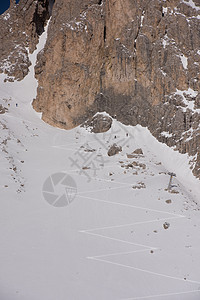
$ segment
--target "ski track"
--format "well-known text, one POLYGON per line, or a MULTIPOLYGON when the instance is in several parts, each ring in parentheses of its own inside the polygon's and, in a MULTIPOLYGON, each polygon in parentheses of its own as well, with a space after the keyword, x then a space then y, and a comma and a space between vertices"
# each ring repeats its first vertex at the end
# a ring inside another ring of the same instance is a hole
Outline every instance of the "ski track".
MULTIPOLYGON (((187 218, 183 215, 177 214, 169 212, 152 209, 148 207, 141 207, 133 205, 130 205, 119 202, 103 200, 104 199, 98 199, 94 197, 84 196, 81 194, 88 193, 88 191, 83 192, 79 192, 77 195, 82 198, 100 202, 103 204, 101 205, 111 204, 118 207, 123 206, 140 210, 150 211, 155 212, 167 214, 171 215, 171 217, 157 219, 153 219, 149 221, 139 222, 124 224, 118 224, 111 226, 94 228, 78 231, 81 233, 89 235, 94 236, 101 239, 106 239, 129 245, 133 245, 138 246, 145 248, 137 250, 121 252, 114 252, 107 254, 106 253, 101 255, 87 257, 87 259, 117 266, 121 268, 125 268, 145 273, 175 280, 181 281, 185 283, 185 280, 182 278, 162 273, 154 272, 150 270, 139 268, 129 265, 119 263, 109 260, 109 257, 133 254, 141 252, 148 252, 152 250, 155 251, 160 249, 155 247, 136 243, 125 240, 115 238, 111 236, 95 233, 101 230, 115 229, 125 227, 132 225, 139 225, 157 222, 175 219, 187 218)), ((200 293, 200 290, 194 289, 186 292, 168 293, 167 294, 151 295, 142 297, 122 298, 120 299, 122 300, 147 299, 161 297, 170 297, 176 295, 195 293, 200 293)), ((108 190, 122 189, 132 185, 132 184, 116 181, 107 180, 102 178, 95 177, 95 180, 106 181, 112 183, 117 183, 121 185, 126 185, 123 187, 113 187, 108 190)), ((193 284, 200 284, 200 281, 190 280, 186 281, 193 284)), ((101 191, 106 191, 106 188, 97 190, 89 191, 89 193, 101 191)), ((59 149, 63 149, 63 145, 55 147, 59 149)), ((78 169, 74 170, 70 170, 67 172, 79 171, 78 169)), ((156 155, 154 158, 156 159, 156 155)))

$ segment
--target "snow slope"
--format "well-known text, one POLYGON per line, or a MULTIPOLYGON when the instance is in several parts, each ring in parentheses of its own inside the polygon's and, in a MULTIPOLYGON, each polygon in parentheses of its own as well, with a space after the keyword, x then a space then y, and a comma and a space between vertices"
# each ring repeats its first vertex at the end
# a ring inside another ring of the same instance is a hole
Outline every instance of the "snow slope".
POLYGON ((189 158, 174 151, 156 140, 146 128, 124 126, 114 119, 112 129, 105 134, 94 134, 80 127, 67 131, 54 128, 43 122, 30 105, 36 94, 37 82, 34 78, 34 66, 37 53, 45 44, 46 32, 42 36, 37 50, 31 57, 32 64, 29 74, 22 82, 4 83, 1 75, 0 88, 0 103, 9 110, 0 115, 1 134, 0 138, 1 148, 1 169, 0 184, 1 188, 0 231, 0 299, 5 300, 56 300, 86 300, 143 299, 196 300, 200 299, 200 261, 199 257, 200 243, 199 233, 200 225, 200 182, 193 177, 188 165, 189 158), (61 207, 55 207, 58 202, 54 201, 51 206, 46 200, 50 199, 46 192, 49 187, 49 195, 57 194, 62 195, 66 193, 62 185, 55 185, 55 192, 47 183, 62 173, 68 173, 75 182, 77 189, 74 200, 68 205, 61 207), (112 158, 107 156, 107 149, 113 142, 122 145, 123 151, 112 158), (175 172, 177 176, 173 181, 172 193, 166 190, 169 180, 168 171, 175 172), (142 148, 143 155, 128 155, 138 148, 142 148))

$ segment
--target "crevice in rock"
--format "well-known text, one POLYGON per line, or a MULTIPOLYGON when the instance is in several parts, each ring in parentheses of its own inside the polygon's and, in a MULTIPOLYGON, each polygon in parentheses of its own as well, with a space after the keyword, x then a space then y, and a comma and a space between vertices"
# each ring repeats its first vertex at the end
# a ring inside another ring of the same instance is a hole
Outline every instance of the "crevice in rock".
POLYGON ((100 75, 100 92, 102 92, 103 88, 103 86, 102 77, 105 76, 105 64, 104 62, 101 68, 100 75))
POLYGON ((186 130, 186 114, 184 114, 184 130, 186 130))
POLYGON ((41 1, 38 1, 33 17, 33 22, 35 25, 35 29, 38 36, 40 36, 44 31, 44 27, 46 22, 49 18, 49 10, 50 6, 52 11, 53 5, 55 0, 43 1, 39 0, 41 1), (39 12, 43 11, 42 12, 42 13, 39 12))
POLYGON ((189 125, 190 129, 192 126, 193 120, 192 116, 190 116, 189 125))
POLYGON ((140 30, 140 26, 138 26, 138 28, 135 38, 134 43, 134 47, 136 50, 136 44, 137 40, 140 30))
POLYGON ((107 28, 106 30, 106 24, 104 27, 104 43, 106 40, 106 32, 107 28))
MULTIPOLYGON (((136 47, 137 39, 139 35, 140 31, 142 27, 142 25, 141 23, 138 27, 138 30, 137 30, 134 42, 134 47, 136 51, 136 47)), ((141 18, 144 17, 145 13, 145 12, 144 8, 142 12, 141 18)))
POLYGON ((49 16, 53 15, 52 14, 53 7, 55 2, 55 0, 49 0, 49 4, 48 8, 49 16))

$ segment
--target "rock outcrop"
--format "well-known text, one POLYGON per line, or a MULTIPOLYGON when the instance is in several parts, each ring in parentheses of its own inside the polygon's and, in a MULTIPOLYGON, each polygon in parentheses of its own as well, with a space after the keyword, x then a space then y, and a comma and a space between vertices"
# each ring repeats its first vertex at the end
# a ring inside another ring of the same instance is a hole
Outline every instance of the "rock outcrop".
POLYGON ((139 148, 135 150, 134 149, 133 154, 139 155, 143 155, 143 152, 141 148, 139 148))
POLYGON ((112 124, 112 118, 107 115, 99 113, 93 117, 88 120, 82 124, 82 127, 90 128, 91 132, 96 133, 102 133, 106 132, 111 128, 112 124))
POLYGON ((20 4, 15 4, 15 0, 11 0, 10 8, 6 12, 0 16, 0 26, 1 30, 0 37, 0 72, 3 72, 7 75, 5 81, 21 80, 28 74, 31 63, 28 57, 28 48, 31 54, 36 48, 38 41, 39 37, 44 30, 44 26, 49 18, 51 11, 50 9, 52 5, 50 5, 51 0, 39 0, 35 1, 31 0, 23 0, 18 3, 20 4))
POLYGON ((117 145, 115 142, 112 146, 111 145, 107 153, 109 157, 110 156, 113 156, 117 154, 122 151, 122 147, 117 145))
MULTIPOLYGON (((38 111, 43 113, 43 120, 52 125, 67 129, 79 125, 97 112, 105 111, 125 124, 146 126, 156 138, 182 153, 188 153, 191 157, 191 167, 195 176, 200 177, 200 76, 199 68, 200 60, 200 16, 199 18, 200 8, 199 0, 133 0, 56 0, 53 8, 51 21, 48 30, 48 38, 44 49, 38 56, 38 61, 34 71, 39 82, 37 97, 33 103, 33 107, 38 111)), ((20 0, 21 8, 26 2, 33 3, 47 3, 47 1, 30 1, 20 0)), ((37 38, 29 40, 30 48, 34 49, 37 38)), ((30 38, 30 24, 26 30, 30 38)))

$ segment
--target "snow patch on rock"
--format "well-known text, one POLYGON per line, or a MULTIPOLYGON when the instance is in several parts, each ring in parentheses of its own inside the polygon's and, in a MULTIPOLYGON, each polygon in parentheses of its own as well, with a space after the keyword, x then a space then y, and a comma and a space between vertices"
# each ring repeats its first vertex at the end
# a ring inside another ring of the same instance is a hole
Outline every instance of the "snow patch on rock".
POLYGON ((183 54, 181 54, 180 57, 184 70, 185 69, 189 68, 188 67, 188 58, 183 54))
POLYGON ((196 6, 196 5, 193 0, 187 0, 189 1, 182 0, 182 3, 184 3, 189 6, 198 11, 200 10, 200 7, 196 6))

